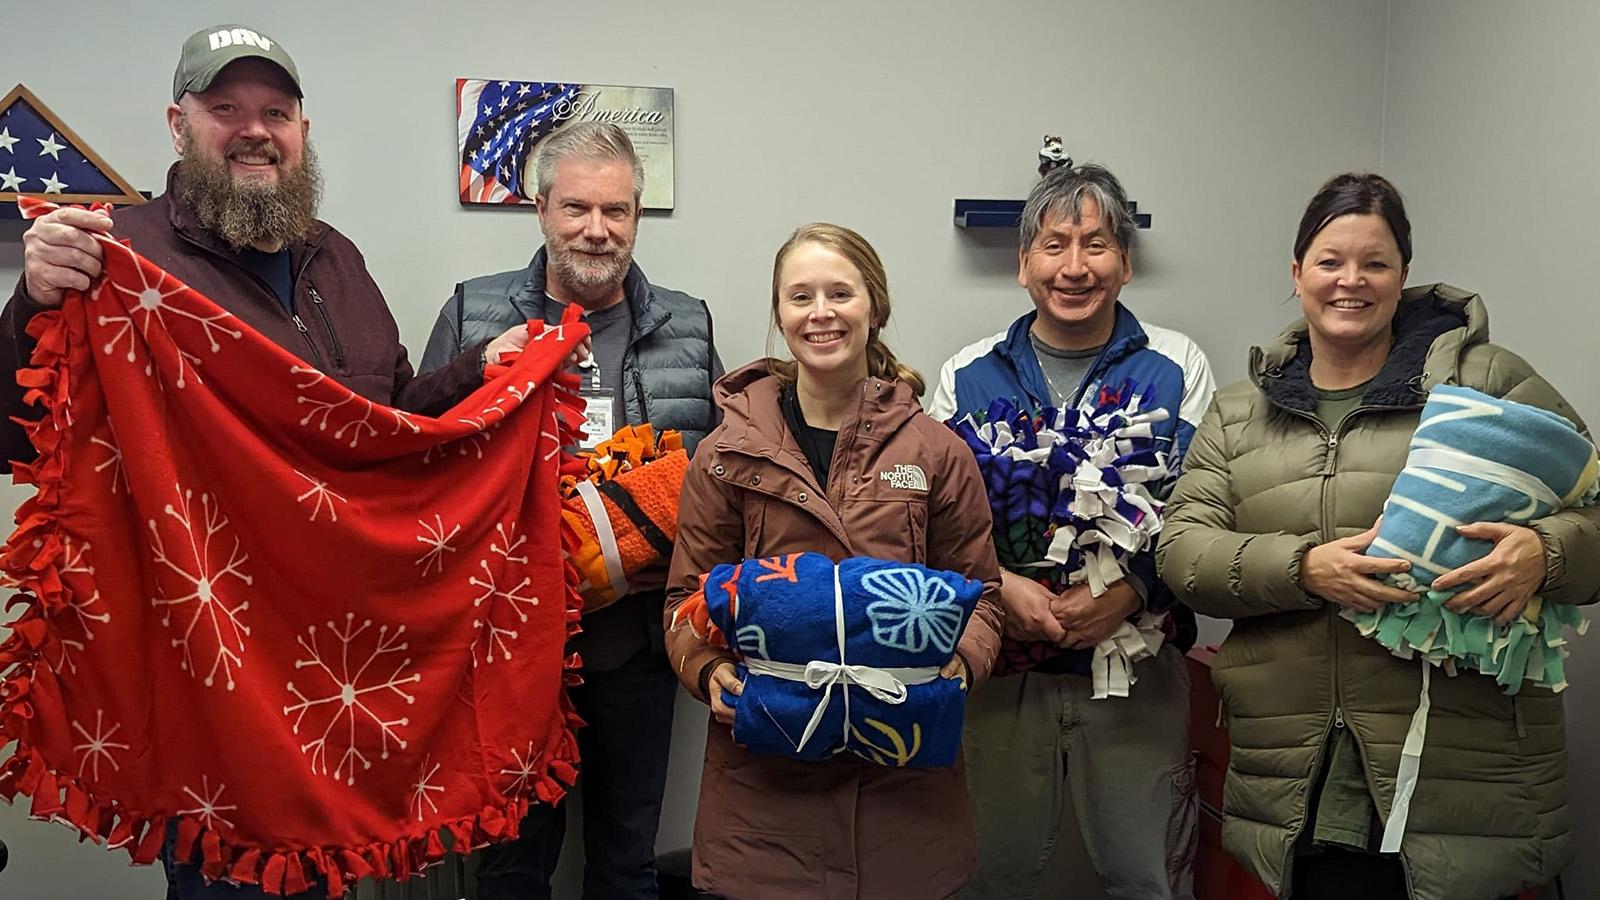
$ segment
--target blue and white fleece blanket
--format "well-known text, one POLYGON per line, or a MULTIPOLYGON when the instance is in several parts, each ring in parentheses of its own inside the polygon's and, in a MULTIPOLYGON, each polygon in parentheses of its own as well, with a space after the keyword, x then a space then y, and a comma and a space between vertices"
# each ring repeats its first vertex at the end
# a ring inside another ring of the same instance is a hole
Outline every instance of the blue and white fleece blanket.
POLYGON ((1534 601, 1512 624, 1501 626, 1488 616, 1455 613, 1442 605, 1454 593, 1429 589, 1436 577, 1486 555, 1493 544, 1459 535, 1455 526, 1476 522, 1500 522, 1522 525, 1561 509, 1592 504, 1600 488, 1600 471, 1594 445, 1564 418, 1536 407, 1495 398, 1468 388, 1444 385, 1432 390, 1410 446, 1406 465, 1386 502, 1379 532, 1368 554, 1409 560, 1412 570, 1392 580, 1399 586, 1421 594, 1414 604, 1390 604, 1377 613, 1344 612, 1363 632, 1406 659, 1418 653, 1449 670, 1462 665, 1494 676, 1509 694, 1518 692, 1524 679, 1558 691, 1565 688, 1563 628, 1586 626, 1575 606, 1534 601))
POLYGON ((911 564, 850 557, 837 565, 820 553, 802 553, 716 566, 703 582, 708 615, 741 657, 744 692, 736 698, 724 693, 723 700, 736 709, 732 737, 753 752, 822 761, 845 750, 884 766, 935 767, 953 765, 960 749, 965 703, 964 685, 937 675, 952 656, 984 586, 955 573, 911 564))
MULTIPOLYGON (((1103 385, 1092 408, 1046 408, 1036 416, 999 397, 986 410, 949 423, 974 453, 988 490, 997 558, 1004 568, 1040 582, 1053 593, 1086 582, 1095 598, 1127 574, 1137 556, 1152 549, 1164 518, 1159 496, 1173 475, 1153 426, 1171 415, 1130 380, 1113 389, 1103 385)), ((1137 679, 1134 664, 1157 654, 1165 638, 1165 615, 1142 611, 1093 649, 1088 672, 1092 679, 1092 698, 1127 697, 1137 679)), ((1067 652, 1048 641, 1019 641, 1005 638, 992 675, 1015 674, 1067 652)))

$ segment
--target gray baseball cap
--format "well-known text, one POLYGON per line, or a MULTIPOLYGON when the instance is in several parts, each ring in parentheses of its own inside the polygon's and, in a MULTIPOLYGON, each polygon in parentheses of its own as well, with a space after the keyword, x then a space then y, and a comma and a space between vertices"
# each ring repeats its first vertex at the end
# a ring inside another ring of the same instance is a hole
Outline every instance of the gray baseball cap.
POLYGON ((203 29, 193 34, 184 43, 174 78, 173 99, 176 103, 185 92, 201 92, 207 89, 224 67, 237 60, 249 57, 258 57, 274 63, 283 69, 292 84, 296 97, 303 97, 298 73, 292 58, 277 41, 248 26, 230 24, 203 29))

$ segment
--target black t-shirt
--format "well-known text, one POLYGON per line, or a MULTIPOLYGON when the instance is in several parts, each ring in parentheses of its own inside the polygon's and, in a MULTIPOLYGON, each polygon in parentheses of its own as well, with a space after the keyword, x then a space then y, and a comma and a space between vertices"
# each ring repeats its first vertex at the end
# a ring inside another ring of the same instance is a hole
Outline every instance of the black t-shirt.
MULTIPOLYGON (((590 672, 616 671, 647 648, 660 648, 662 638, 652 629, 660 627, 662 599, 660 593, 642 593, 622 598, 619 602, 583 616, 583 631, 571 641, 570 648, 578 652, 590 672)), ((623 399, 623 360, 633 336, 633 321, 631 308, 626 300, 601 310, 585 313, 584 319, 591 329, 593 358, 599 369, 600 388, 613 394, 613 428, 621 428, 626 420, 623 399)), ((579 370, 584 389, 589 386, 589 370, 579 370)), ((548 302, 558 305, 562 302, 547 293, 548 302)))
MULTIPOLYGON (((600 386, 613 394, 613 426, 620 429, 626 421, 623 377, 626 352, 634 337, 634 326, 632 307, 624 300, 604 309, 585 313, 584 320, 590 327, 594 363, 599 367, 600 386)), ((583 387, 588 387, 588 374, 583 372, 583 387)), ((561 303, 550 296, 551 303, 561 303)))
POLYGON ((837 431, 812 427, 806 423, 797 395, 796 387, 790 383, 780 391, 780 404, 787 423, 820 485, 826 490, 831 466, 831 460, 837 441, 837 431))
POLYGON ((266 253, 247 247, 238 251, 237 258, 244 267, 264 280, 271 288, 287 310, 293 313, 293 281, 291 255, 287 247, 274 253, 266 253))

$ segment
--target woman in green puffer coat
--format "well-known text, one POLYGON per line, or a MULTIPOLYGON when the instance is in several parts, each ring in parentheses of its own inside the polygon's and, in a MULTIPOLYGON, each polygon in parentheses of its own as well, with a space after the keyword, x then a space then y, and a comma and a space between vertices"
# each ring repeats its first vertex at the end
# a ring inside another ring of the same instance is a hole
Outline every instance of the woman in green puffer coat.
MULTIPOLYGON (((1249 380, 1217 392, 1184 462, 1157 554, 1163 580, 1195 611, 1235 621, 1213 665, 1232 744, 1225 796, 1224 845, 1279 896, 1487 900, 1550 881, 1571 860, 1573 848, 1565 806, 1566 754, 1562 700, 1546 689, 1530 685, 1507 697, 1492 678, 1473 672, 1432 679, 1426 745, 1399 856, 1375 853, 1393 799, 1400 754, 1421 691, 1420 662, 1399 660, 1340 616, 1341 607, 1369 610, 1412 598, 1373 577, 1407 569, 1406 562, 1364 556, 1387 495, 1401 469, 1427 393, 1435 384, 1456 384, 1553 411, 1584 427, 1571 406, 1518 355, 1488 342, 1486 308, 1478 296, 1441 284, 1403 289, 1411 250, 1410 225, 1394 186, 1376 175, 1342 175, 1328 182, 1313 199, 1300 224, 1291 271, 1305 318, 1250 355, 1249 380)), ((1486 560, 1439 578, 1437 588, 1462 587, 1450 605, 1509 620, 1537 593, 1548 602, 1592 604, 1600 595, 1600 508, 1563 511, 1523 527, 1492 523, 1465 526, 1463 533, 1494 542, 1486 560)))

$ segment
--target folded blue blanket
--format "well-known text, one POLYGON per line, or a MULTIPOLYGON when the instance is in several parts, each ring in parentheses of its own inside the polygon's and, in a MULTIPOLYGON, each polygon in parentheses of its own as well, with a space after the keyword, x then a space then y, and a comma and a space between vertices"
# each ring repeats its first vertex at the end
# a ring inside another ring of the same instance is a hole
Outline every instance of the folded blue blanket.
POLYGON ((984 586, 955 573, 911 564, 852 557, 836 565, 822 554, 802 553, 716 566, 704 581, 708 615, 741 657, 742 696, 723 698, 735 711, 733 738, 750 751, 820 761, 845 750, 882 765, 920 767, 950 766, 955 762, 961 743, 965 695, 959 682, 938 677, 938 670, 950 660, 984 586))
POLYGON ((1458 614, 1442 606, 1454 593, 1429 589, 1437 577, 1489 553, 1492 543, 1460 536, 1455 526, 1476 522, 1501 522, 1522 525, 1563 508, 1593 504, 1600 484, 1595 447, 1567 420, 1548 411, 1455 386, 1440 386, 1432 390, 1411 443, 1406 465, 1387 500, 1379 533, 1368 554, 1411 561, 1411 572, 1392 581, 1421 595, 1414 604, 1391 604, 1374 614, 1346 613, 1362 632, 1405 658, 1417 652, 1442 665, 1462 665, 1493 675, 1508 693, 1516 693, 1524 679, 1558 690, 1565 687, 1563 627, 1580 625, 1581 617, 1572 606, 1531 602, 1520 619, 1504 626, 1476 613, 1458 614))

